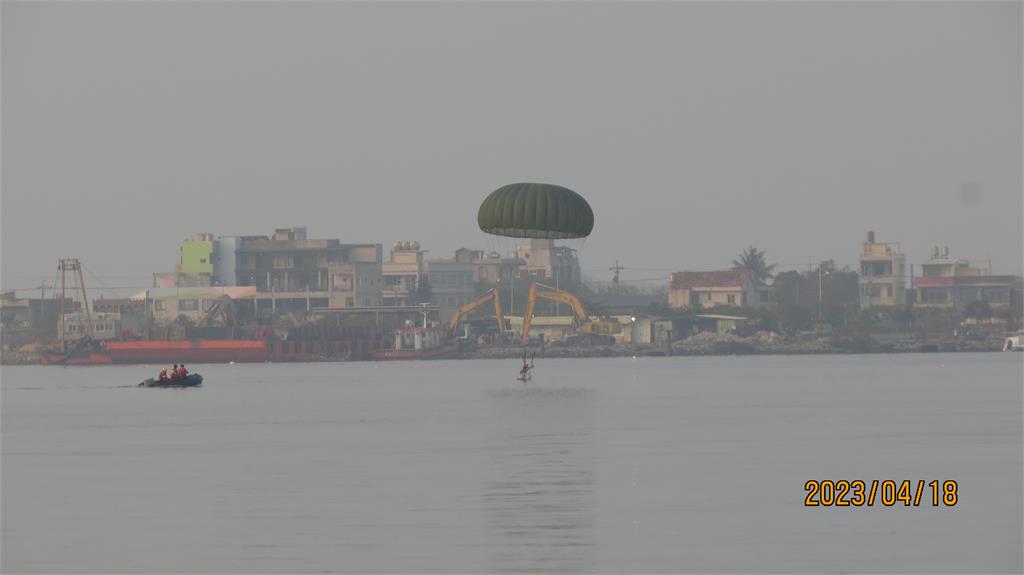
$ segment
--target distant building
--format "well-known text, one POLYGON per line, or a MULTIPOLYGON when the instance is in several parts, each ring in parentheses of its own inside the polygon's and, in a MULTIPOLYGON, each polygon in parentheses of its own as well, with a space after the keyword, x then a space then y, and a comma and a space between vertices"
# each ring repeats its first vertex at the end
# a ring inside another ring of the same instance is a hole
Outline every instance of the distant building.
POLYGON ((668 294, 668 306, 675 308, 689 308, 698 305, 702 307, 711 307, 716 305, 749 306, 753 307, 767 304, 766 298, 762 297, 764 290, 750 276, 748 270, 738 269, 702 272, 686 271, 672 273, 668 294))
POLYGON ((506 284, 514 278, 521 279, 528 274, 521 274, 525 261, 515 258, 503 258, 498 252, 488 252, 466 248, 461 248, 455 251, 455 261, 459 263, 472 263, 474 280, 478 287, 477 291, 481 292, 500 284, 506 284))
POLYGON ((271 236, 227 236, 215 237, 211 234, 199 234, 181 244, 181 260, 174 272, 154 274, 154 288, 253 286, 257 291, 254 301, 258 312, 293 311, 309 311, 315 307, 345 308, 383 306, 383 250, 381 244, 342 244, 338 239, 308 239, 306 227, 277 228, 271 236))
POLYGON ((64 315, 65 331, 65 340, 77 340, 89 334, 89 323, 91 319, 91 335, 94 340, 108 340, 120 338, 122 331, 121 318, 119 314, 105 313, 93 313, 87 318, 84 313, 78 312, 64 315))
POLYGON ((236 286, 256 286, 258 310, 308 311, 313 307, 349 308, 383 306, 383 250, 381 244, 342 244, 336 239, 307 240, 305 228, 277 229, 272 237, 238 237, 236 252, 236 286))
POLYGON ((392 247, 388 261, 383 264, 382 271, 384 285, 382 291, 383 305, 390 307, 415 305, 420 303, 423 281, 426 276, 426 265, 423 257, 425 252, 420 249, 420 244, 415 241, 401 241, 395 243, 392 247))
POLYGON ((184 288, 154 288, 143 291, 129 298, 137 302, 143 302, 146 312, 151 314, 158 321, 166 323, 173 321, 182 315, 197 323, 212 306, 225 295, 236 301, 237 305, 249 307, 253 312, 257 293, 256 287, 248 287, 206 287, 184 288))
POLYGON ((901 251, 899 243, 876 242, 874 232, 869 230, 866 242, 862 244, 862 252, 860 256, 860 270, 859 279, 860 305, 861 309, 877 306, 901 306, 906 304, 906 271, 905 256, 901 251))
MULTIPOLYGON (((499 253, 467 248, 460 248, 455 251, 454 259, 428 261, 427 266, 431 297, 431 302, 440 309, 440 319, 447 322, 457 308, 471 301, 478 295, 494 287, 509 286, 513 279, 517 280, 518 287, 527 288, 518 281, 525 278, 527 274, 522 272, 523 261, 513 258, 502 258, 499 253)), ((511 309, 511 301, 503 300, 503 304, 507 310, 511 309)), ((511 292, 501 292, 503 298, 511 292)))
MULTIPOLYGON (((15 292, 6 292, 0 300, 0 328, 6 338, 15 332, 21 332, 25 335, 37 338, 56 338, 58 331, 58 318, 60 310, 60 297, 42 298, 17 298, 15 292)), ((81 310, 81 304, 65 297, 64 313, 73 313, 81 310)))
POLYGON ((439 317, 441 322, 448 322, 457 308, 471 301, 477 294, 472 261, 441 260, 427 262, 427 270, 431 296, 431 303, 439 308, 439 317))
POLYGON ((523 262, 521 269, 523 276, 535 280, 543 281, 559 288, 571 290, 582 283, 582 275, 578 255, 575 250, 566 246, 554 246, 554 240, 546 239, 531 239, 529 244, 517 247, 514 254, 514 258, 523 262))
MULTIPOLYGON (((694 319, 694 324, 689 330, 689 334, 705 332, 710 332, 720 334, 729 334, 748 335, 754 332, 757 324, 756 320, 751 319, 743 316, 738 316, 714 314, 697 314, 694 319)), ((678 332, 682 336, 684 332, 678 332)))
POLYGON ((179 248, 180 254, 180 259, 173 272, 159 272, 153 274, 153 287, 202 287, 214 285, 219 285, 214 275, 215 253, 215 248, 217 241, 211 233, 201 233, 183 241, 179 248))
POLYGON ((1015 301, 1020 305, 1022 294, 1022 280, 1021 276, 1003 275, 991 275, 989 270, 973 267, 967 259, 955 260, 949 257, 949 247, 934 247, 929 260, 922 265, 922 276, 914 278, 913 287, 916 292, 915 307, 936 307, 945 308, 962 307, 973 301, 986 301, 993 307, 1008 307, 1015 301))
POLYGON ((116 322, 115 338, 124 335, 132 335, 140 333, 145 329, 147 312, 145 301, 128 298, 99 298, 91 301, 92 311, 97 314, 102 314, 116 322))
POLYGON ((654 317, 643 314, 629 317, 629 325, 622 320, 619 322, 623 324, 623 332, 618 338, 622 343, 647 345, 652 344, 662 344, 667 341, 681 339, 675 323, 672 319, 654 317))

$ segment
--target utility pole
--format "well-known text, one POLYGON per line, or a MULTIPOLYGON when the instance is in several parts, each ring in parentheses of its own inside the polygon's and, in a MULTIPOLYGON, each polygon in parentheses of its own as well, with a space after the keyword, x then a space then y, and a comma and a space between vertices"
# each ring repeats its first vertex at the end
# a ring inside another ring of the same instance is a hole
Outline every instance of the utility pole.
POLYGON ((916 290, 914 286, 914 265, 912 262, 910 265, 910 297, 906 298, 905 304, 913 306, 916 302, 916 290))
POLYGON ((822 300, 823 293, 822 286, 822 268, 820 263, 818 268, 819 290, 819 311, 818 318, 819 324, 822 320, 823 313, 822 311, 823 307, 822 300))
MULTIPOLYGON (((823 265, 821 265, 825 262, 820 262, 818 268, 819 290, 819 308, 818 321, 820 324, 823 320, 823 291, 822 287, 823 265)), ((827 275, 831 273, 831 271, 824 274, 827 275)))
POLYGON ((620 271, 625 268, 620 266, 618 260, 616 260, 615 265, 608 270, 614 272, 613 281, 615 289, 616 294, 620 293, 619 287, 620 275, 620 271))
POLYGON ((40 303, 39 305, 40 323, 44 324, 46 306, 45 295, 46 284, 45 283, 45 279, 43 279, 40 286, 41 292, 40 303))
POLYGON ((58 323, 60 348, 62 353, 66 351, 65 332, 65 321, 64 317, 65 309, 65 302, 66 284, 64 270, 64 260, 59 260, 59 264, 58 268, 61 273, 61 291, 59 305, 58 323))

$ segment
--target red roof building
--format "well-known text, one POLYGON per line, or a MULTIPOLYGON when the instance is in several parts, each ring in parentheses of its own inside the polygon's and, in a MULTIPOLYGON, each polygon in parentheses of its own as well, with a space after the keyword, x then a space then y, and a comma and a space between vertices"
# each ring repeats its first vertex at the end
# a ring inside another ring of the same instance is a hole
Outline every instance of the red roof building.
POLYGON ((764 287, 753 281, 748 271, 741 269, 719 271, 686 271, 672 273, 668 294, 669 307, 680 308, 688 308, 696 306, 707 307, 718 305, 747 306, 759 306, 768 303, 767 291, 764 287))

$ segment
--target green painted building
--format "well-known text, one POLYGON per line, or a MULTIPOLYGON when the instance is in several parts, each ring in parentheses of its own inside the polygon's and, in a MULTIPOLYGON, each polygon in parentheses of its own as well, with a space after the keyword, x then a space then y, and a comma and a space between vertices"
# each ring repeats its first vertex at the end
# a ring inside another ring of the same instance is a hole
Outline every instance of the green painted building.
POLYGON ((214 270, 213 263, 214 242, 211 240, 184 240, 181 246, 181 258, 180 273, 201 273, 212 274, 214 270))

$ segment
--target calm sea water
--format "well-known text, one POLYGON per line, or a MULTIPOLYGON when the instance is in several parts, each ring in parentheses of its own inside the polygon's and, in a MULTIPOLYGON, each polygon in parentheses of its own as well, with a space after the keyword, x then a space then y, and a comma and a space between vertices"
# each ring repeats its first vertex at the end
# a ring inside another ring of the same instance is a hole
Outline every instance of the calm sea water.
POLYGON ((1022 355, 990 354, 539 360, 533 383, 516 382, 517 361, 480 361, 189 366, 206 377, 204 388, 179 390, 126 388, 152 374, 152 367, 4 367, 2 373, 2 566, 4 573, 31 572, 418 572, 1021 572, 1022 563, 1022 355), (804 508, 805 480, 844 479, 958 480, 959 500, 955 507, 804 508))

